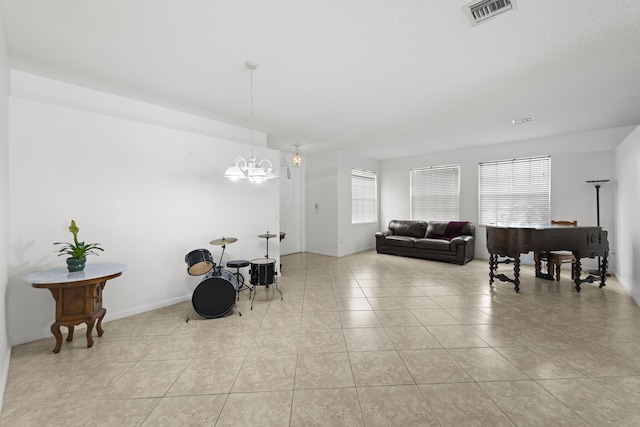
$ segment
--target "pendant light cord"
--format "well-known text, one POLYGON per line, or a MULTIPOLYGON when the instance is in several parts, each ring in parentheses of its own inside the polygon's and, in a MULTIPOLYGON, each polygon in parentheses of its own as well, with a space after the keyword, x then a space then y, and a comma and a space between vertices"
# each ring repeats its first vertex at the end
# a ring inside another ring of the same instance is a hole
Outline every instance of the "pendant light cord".
POLYGON ((247 65, 250 70, 250 111, 251 133, 251 156, 254 157, 254 127, 253 120, 254 122, 253 113, 253 72, 256 67, 253 63, 249 65, 247 65))

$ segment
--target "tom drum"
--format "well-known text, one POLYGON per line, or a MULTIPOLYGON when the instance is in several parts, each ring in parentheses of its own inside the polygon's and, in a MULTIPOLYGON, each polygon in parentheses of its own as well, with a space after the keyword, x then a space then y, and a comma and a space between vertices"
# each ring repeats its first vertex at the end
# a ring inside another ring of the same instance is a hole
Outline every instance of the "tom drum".
POLYGON ((222 269, 215 269, 206 275, 194 291, 192 297, 193 310, 205 319, 223 317, 231 310, 234 305, 238 288, 238 284, 236 278, 232 272, 222 269))
POLYGON ((268 258, 259 258, 251 261, 250 272, 250 282, 254 285, 268 285, 274 283, 275 269, 276 260, 268 258))
POLYGON ((215 265, 213 261, 212 254, 208 250, 204 249, 197 249, 188 253, 185 257, 185 262, 189 268, 187 270, 189 275, 195 276, 204 274, 210 271, 215 265))

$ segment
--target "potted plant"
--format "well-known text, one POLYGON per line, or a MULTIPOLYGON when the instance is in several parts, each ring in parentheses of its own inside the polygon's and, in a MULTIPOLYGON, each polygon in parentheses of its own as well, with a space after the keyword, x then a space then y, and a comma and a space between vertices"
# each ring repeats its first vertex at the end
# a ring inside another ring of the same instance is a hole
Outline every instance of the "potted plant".
POLYGON ((81 271, 84 269, 87 255, 98 255, 97 251, 104 251, 100 246, 99 248, 100 243, 91 243, 79 242, 77 236, 79 229, 73 219, 69 228, 69 230, 73 236, 73 243, 63 242, 55 242, 54 245, 65 245, 57 252, 59 252, 58 256, 66 255, 70 256, 66 259, 67 267, 70 272, 81 271))

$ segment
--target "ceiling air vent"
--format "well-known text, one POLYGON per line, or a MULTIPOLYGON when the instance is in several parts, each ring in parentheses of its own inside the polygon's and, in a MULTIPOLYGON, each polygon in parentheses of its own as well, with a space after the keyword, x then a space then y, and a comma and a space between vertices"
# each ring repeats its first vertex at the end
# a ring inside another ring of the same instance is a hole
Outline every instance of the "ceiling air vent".
POLYGON ((480 1, 474 1, 465 8, 467 11, 474 24, 478 24, 498 14, 512 9, 514 5, 515 0, 484 0, 480 1))

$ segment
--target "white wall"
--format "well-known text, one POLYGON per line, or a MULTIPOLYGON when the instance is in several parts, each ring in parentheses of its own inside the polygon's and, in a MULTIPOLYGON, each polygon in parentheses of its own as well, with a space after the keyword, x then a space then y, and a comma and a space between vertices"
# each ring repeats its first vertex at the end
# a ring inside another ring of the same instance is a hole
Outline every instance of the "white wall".
POLYGON ((305 160, 301 167, 294 167, 291 162, 293 154, 282 152, 280 158, 280 231, 286 233, 285 237, 280 243, 280 251, 281 255, 303 252, 303 243, 306 220, 304 212, 304 194, 303 189, 305 185, 304 174, 304 169, 307 165, 305 160))
POLYGON ((338 217, 337 213, 338 155, 335 151, 307 156, 306 175, 306 209, 307 225, 306 229, 307 239, 307 252, 331 256, 338 256, 338 217))
MULTIPOLYGON (((11 76, 12 85, 11 96, 46 103, 50 103, 73 109, 121 118, 129 120, 201 134, 230 141, 251 143, 251 130, 237 126, 232 125, 142 102, 57 81, 12 69, 11 76)), ((255 146, 266 147, 267 138, 265 133, 259 132, 253 132, 253 142, 255 146)))
MULTIPOLYGON (((410 215, 409 170, 418 167, 459 164, 461 169, 460 219, 476 223, 476 234, 475 257, 488 260, 485 228, 477 227, 478 221, 477 166, 479 162, 551 154, 551 219, 576 219, 580 225, 596 225, 596 201, 595 188, 585 180, 613 179, 613 150, 631 131, 633 127, 615 129, 553 137, 537 140, 497 145, 473 149, 446 152, 381 162, 382 174, 381 180, 382 224, 384 229, 391 219, 408 219, 410 215)), ((600 207, 601 225, 608 231, 611 251, 616 252, 616 241, 614 195, 614 187, 605 185, 600 191, 600 207)), ((597 260, 584 259, 583 267, 590 269, 597 267, 597 260)), ((610 268, 612 272, 616 270, 616 257, 615 252, 611 257, 610 268)), ((522 257, 523 262, 532 262, 531 255, 522 257)))
POLYGON ((9 153, 8 130, 8 107, 9 81, 8 56, 5 41, 3 22, 0 16, 0 408, 2 408, 4 394, 10 359, 11 347, 8 331, 7 310, 7 301, 6 296, 8 285, 9 217, 9 153))
POLYGON ((367 250, 375 247, 374 233, 379 230, 379 222, 354 225, 351 222, 351 171, 354 167, 379 173, 379 161, 343 152, 327 152, 307 156, 306 185, 307 252, 339 257, 367 250))
MULTIPOLYGON (((60 102, 51 103, 11 96, 10 101, 10 208, 8 308, 10 334, 13 344, 50 336, 49 327, 53 320, 54 301, 49 293, 22 282, 24 275, 37 270, 64 265, 64 259, 55 256, 53 241, 67 241, 71 236, 67 228, 71 219, 78 221, 80 239, 101 243, 106 251, 88 262, 120 262, 128 265, 127 271, 120 277, 108 283, 104 295, 104 305, 107 309, 106 321, 188 299, 202 278, 187 275, 184 257, 190 250, 202 247, 211 251, 217 263, 222 247, 209 245, 209 241, 223 236, 237 237, 239 241, 228 246, 222 263, 234 259, 252 259, 264 256, 266 241, 256 237, 267 230, 279 233, 279 185, 274 181, 255 186, 246 181, 230 182, 223 178, 223 173, 237 155, 248 156, 250 149, 247 145, 196 133, 171 128, 171 120, 164 126, 92 111, 84 111, 60 102)), ((278 171, 279 160, 277 151, 256 147, 257 158, 268 158, 278 171)), ((269 245, 269 255, 279 263, 278 245, 269 245)), ((183 116, 177 112, 172 118, 178 123, 183 116)), ((130 101, 122 99, 123 106, 130 101)))
MULTIPOLYGON (((378 181, 380 181, 379 172, 379 161, 343 152, 338 152, 338 213, 338 256, 343 256, 371 249, 375 247, 375 240, 374 235, 380 228, 379 221, 363 224, 352 224, 352 213, 351 208, 352 200, 351 177, 351 172, 353 168, 376 172, 378 181)), ((378 200, 380 200, 379 191, 378 192, 378 200)))
POLYGON ((616 277, 632 296, 639 305, 640 303, 640 230, 637 226, 637 217, 640 207, 640 127, 638 127, 614 150, 614 168, 615 172, 613 186, 616 193, 616 224, 619 232, 617 241, 618 259, 616 277))

